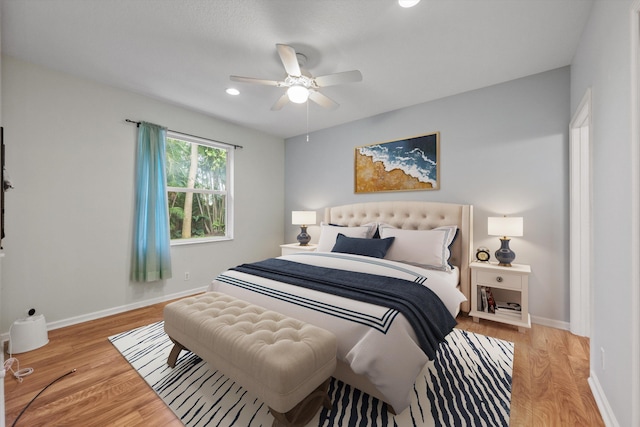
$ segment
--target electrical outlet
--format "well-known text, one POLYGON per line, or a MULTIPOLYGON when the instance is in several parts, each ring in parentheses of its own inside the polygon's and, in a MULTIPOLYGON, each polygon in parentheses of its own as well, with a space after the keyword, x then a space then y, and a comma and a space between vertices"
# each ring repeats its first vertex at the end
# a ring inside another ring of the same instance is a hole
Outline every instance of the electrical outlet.
POLYGON ((186 281, 190 280, 190 274, 189 272, 185 272, 184 275, 184 280, 186 281))
POLYGON ((602 370, 605 370, 605 349, 602 347, 600 348, 601 352, 601 366, 602 370))

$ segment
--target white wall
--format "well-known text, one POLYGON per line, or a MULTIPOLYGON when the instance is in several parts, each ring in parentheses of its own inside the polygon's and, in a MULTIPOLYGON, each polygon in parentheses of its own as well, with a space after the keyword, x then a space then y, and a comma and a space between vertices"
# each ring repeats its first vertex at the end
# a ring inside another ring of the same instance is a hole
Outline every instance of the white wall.
POLYGON ((90 317, 95 314, 146 303, 207 286, 217 273, 240 263, 278 255, 283 233, 284 144, 283 140, 156 100, 45 69, 5 56, 2 60, 2 105, 8 168, 16 188, 7 193, 5 253, 2 275, 2 331, 6 332, 12 322, 32 307, 45 316, 49 324, 90 317), (235 152, 235 239, 231 241, 172 247, 173 279, 146 284, 129 281, 133 214, 134 161, 136 149, 136 126, 125 122, 126 118, 153 122, 179 131, 245 146, 235 152), (185 270, 190 272, 190 281, 183 280, 185 270))
POLYGON ((592 378, 599 384, 620 426, 632 426, 632 408, 639 403, 632 401, 632 365, 639 362, 632 358, 630 343, 639 337, 631 337, 632 307, 632 289, 631 266, 638 259, 631 259, 631 193, 632 189, 631 150, 630 72, 631 62, 630 0, 595 2, 571 68, 571 111, 575 111, 587 88, 592 87, 592 102, 593 240, 593 331, 590 344, 592 378), (605 351, 606 368, 602 368, 601 348, 605 351))
MULTIPOLYGON (((0 427, 5 427, 5 410, 4 387, 4 382, 5 372, 3 369, 0 373, 0 427)), ((2 284, 2 264, 4 253, 0 247, 0 315, 0 320, 2 315, 2 298, 1 294, 2 284)), ((1 103, 2 97, 1 84, 0 87, 0 127, 2 124, 2 112, 1 103)), ((4 351, 0 356, 0 363, 4 363, 4 351)), ((1 51, 0 54, 0 82, 2 78, 1 67, 1 51)), ((4 185, 4 183, 0 183, 0 185, 4 185)), ((0 47, 1 45, 1 39, 0 41, 0 47)))
POLYGON ((506 83, 383 114, 311 134, 309 142, 302 136, 286 140, 285 240, 294 242, 298 229, 290 224, 290 210, 317 209, 320 216, 324 206, 380 200, 419 200, 473 204, 475 209, 474 226, 474 246, 487 246, 494 252, 500 246, 498 237, 487 237, 487 217, 504 214, 524 217, 524 237, 512 239, 510 247, 516 252, 516 262, 531 264, 533 273, 530 282, 530 309, 540 322, 565 327, 569 319, 568 254, 568 170, 569 68, 566 67, 506 83), (441 190, 430 191, 354 194, 354 147, 429 133, 439 130, 441 137, 441 190))

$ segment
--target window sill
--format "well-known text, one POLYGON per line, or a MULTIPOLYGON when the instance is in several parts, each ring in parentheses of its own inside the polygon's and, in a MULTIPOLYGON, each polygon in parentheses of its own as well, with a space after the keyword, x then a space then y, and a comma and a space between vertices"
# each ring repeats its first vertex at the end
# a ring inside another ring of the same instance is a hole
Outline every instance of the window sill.
POLYGON ((218 237, 214 238, 199 238, 191 239, 171 240, 170 246, 178 246, 198 244, 208 243, 212 243, 229 241, 234 239, 231 237, 218 237))

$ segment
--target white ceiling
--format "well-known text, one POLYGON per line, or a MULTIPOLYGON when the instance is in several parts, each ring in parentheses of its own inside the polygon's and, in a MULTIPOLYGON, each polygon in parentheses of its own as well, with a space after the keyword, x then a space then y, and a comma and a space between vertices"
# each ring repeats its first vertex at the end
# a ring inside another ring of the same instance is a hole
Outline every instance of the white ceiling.
POLYGON ((424 0, 412 9, 401 9, 395 0, 3 0, 1 14, 2 53, 61 71, 178 104, 235 123, 286 138, 459 93, 565 66, 570 64, 593 0, 424 0), (313 103, 309 105, 308 129, 306 106, 289 103, 280 111, 269 110, 285 89, 229 81, 230 74, 276 80, 286 75, 275 48, 276 43, 288 44, 308 57, 307 69, 315 76, 356 69, 363 73, 363 82, 323 88, 322 92, 340 104, 338 110, 326 110, 313 103), (227 87, 238 87, 242 95, 233 97, 224 93, 227 87))

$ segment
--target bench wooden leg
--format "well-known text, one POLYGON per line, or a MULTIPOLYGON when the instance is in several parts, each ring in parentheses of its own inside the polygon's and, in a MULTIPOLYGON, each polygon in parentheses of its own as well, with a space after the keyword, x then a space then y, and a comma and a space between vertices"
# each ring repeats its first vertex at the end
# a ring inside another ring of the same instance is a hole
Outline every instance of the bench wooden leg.
POLYGON ((331 402, 328 393, 330 378, 329 378, 306 397, 302 401, 289 411, 285 413, 275 411, 269 407, 271 413, 274 417, 274 421, 271 427, 298 427, 305 426, 315 415, 320 407, 323 406, 328 409, 331 409, 331 402))
POLYGON ((172 349, 168 358, 167 363, 169 367, 174 368, 176 364, 178 356, 182 350, 188 350, 188 349, 176 341, 171 338, 172 342, 174 342, 174 345, 172 349))

